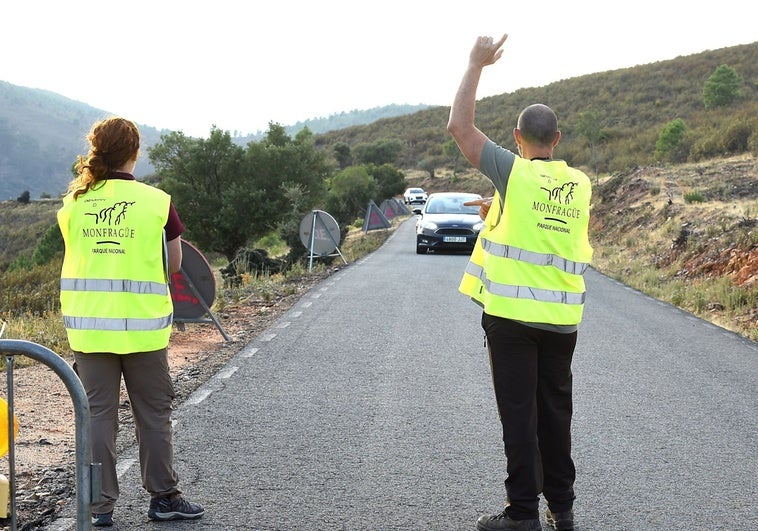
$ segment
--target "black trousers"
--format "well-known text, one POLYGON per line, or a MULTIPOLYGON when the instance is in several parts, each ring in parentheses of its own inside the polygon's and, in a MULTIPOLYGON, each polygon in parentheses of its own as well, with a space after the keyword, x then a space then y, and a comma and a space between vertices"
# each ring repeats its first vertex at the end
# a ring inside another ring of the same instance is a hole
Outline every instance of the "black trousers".
POLYGON ((507 497, 506 512, 514 519, 538 518, 539 494, 543 493, 552 512, 571 510, 574 499, 575 466, 571 457, 572 380, 571 364, 577 336, 576 332, 565 334, 538 329, 484 313, 482 319, 482 326, 485 332, 490 358, 494 389, 502 426, 507 469, 505 484, 507 497))

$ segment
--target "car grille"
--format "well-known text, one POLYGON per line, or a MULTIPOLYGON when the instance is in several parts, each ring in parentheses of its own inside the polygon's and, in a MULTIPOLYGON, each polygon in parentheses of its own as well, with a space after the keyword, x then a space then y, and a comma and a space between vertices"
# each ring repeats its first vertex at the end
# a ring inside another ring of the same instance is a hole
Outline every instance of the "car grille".
POLYGON ((470 236, 475 234, 474 230, 462 228, 441 228, 436 231, 436 234, 442 235, 461 236, 470 236))

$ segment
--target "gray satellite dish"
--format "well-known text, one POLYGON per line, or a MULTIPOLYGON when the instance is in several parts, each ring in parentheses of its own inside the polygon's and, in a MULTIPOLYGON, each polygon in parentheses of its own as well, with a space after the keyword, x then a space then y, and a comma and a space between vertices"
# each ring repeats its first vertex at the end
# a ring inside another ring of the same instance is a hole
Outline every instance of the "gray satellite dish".
POLYGON ((172 275, 170 286, 174 312, 174 321, 178 323, 191 322, 213 322, 221 333, 225 340, 229 341, 229 338, 213 314, 210 309, 215 299, 216 293, 215 277, 208 262, 199 250, 186 241, 182 239, 182 261, 181 270, 172 275), (204 318, 207 314, 211 318, 204 318))
POLYGON ((314 256, 322 257, 331 255, 336 250, 346 264, 348 264, 338 247, 340 239, 340 231, 339 226, 336 221, 331 215, 324 211, 314 209, 311 213, 306 215, 301 221, 299 231, 302 244, 310 251, 310 258, 309 271, 312 267, 312 261, 314 256))
POLYGON ((333 252, 338 246, 340 239, 340 232, 338 224, 330 214, 320 210, 315 210, 303 218, 300 224, 299 232, 302 244, 315 255, 322 256, 326 256, 333 252))

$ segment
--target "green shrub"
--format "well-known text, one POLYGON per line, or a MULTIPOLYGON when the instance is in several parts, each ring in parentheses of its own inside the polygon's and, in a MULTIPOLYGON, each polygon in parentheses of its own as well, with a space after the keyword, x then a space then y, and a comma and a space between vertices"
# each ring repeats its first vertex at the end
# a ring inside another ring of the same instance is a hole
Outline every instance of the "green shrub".
POLYGON ((671 295, 671 299, 670 300, 672 304, 678 307, 681 307, 685 300, 685 296, 684 291, 681 286, 677 286, 674 290, 671 295))
POLYGON ((702 193, 698 191, 689 192, 684 194, 683 197, 686 203, 690 204, 693 203, 702 203, 706 201, 706 200, 702 193))
POLYGON ((655 145, 656 156, 662 158, 670 153, 683 142, 686 132, 686 127, 684 122, 680 117, 667 123, 660 132, 655 145))
POLYGON ((63 256, 64 250, 64 244, 63 237, 58 224, 54 223, 43 236, 40 240, 32 255, 32 260, 35 265, 43 265, 51 262, 54 258, 63 256))
POLYGON ((720 131, 714 131, 702 135, 694 141, 690 151, 690 159, 694 161, 705 160, 719 156, 720 156, 721 152, 720 144, 721 140, 721 135, 720 131))
POLYGON ((742 153, 748 150, 750 138, 753 132, 753 126, 746 120, 738 120, 728 126, 722 138, 722 152, 728 154, 742 153))
POLYGON ((736 71, 730 66, 723 64, 716 68, 704 85, 703 92, 703 100, 706 108, 717 107, 728 105, 732 103, 738 99, 740 95, 740 85, 742 81, 736 71))
POLYGON ((701 313, 705 311, 707 306, 707 300, 706 295, 701 289, 696 289, 694 295, 692 302, 696 313, 701 313))

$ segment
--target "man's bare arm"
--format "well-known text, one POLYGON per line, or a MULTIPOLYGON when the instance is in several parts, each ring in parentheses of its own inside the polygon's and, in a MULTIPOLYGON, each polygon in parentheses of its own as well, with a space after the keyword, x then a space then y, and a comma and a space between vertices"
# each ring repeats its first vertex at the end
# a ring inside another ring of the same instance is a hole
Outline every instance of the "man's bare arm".
POLYGON ((497 43, 490 37, 479 37, 470 53, 469 63, 458 90, 451 110, 447 129, 455 140, 464 156, 478 169, 480 165, 481 154, 488 137, 475 126, 475 115, 476 93, 483 68, 488 65, 495 63, 501 56, 503 52, 501 48, 507 37, 505 33, 497 43))

